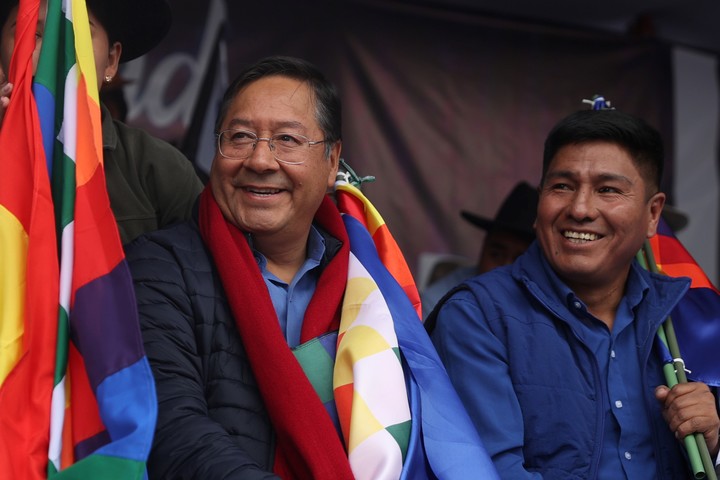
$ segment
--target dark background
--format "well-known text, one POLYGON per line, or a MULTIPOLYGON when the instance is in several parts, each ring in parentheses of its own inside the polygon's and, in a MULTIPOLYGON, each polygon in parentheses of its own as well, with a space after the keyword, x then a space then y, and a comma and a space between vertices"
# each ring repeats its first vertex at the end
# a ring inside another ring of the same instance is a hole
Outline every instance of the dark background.
MULTIPOLYGON (((640 2, 604 2, 604 10, 593 15, 576 11, 575 2, 554 2, 552 11, 535 7, 549 2, 499 2, 452 0, 432 3, 384 1, 310 2, 240 2, 171 0, 175 15, 172 32, 156 50, 124 67, 125 91, 131 107, 128 122, 146 128, 179 146, 204 170, 212 157, 212 132, 204 118, 214 119, 218 92, 245 66, 268 54, 296 55, 317 64, 338 87, 343 100, 344 157, 360 175, 375 175, 377 181, 362 188, 384 217, 416 273, 421 252, 453 252, 475 259, 479 248, 480 232, 459 218, 461 208, 492 217, 504 197, 520 179, 536 184, 540 175, 543 141, 551 126, 570 112, 588 107, 581 101, 602 93, 615 107, 643 117, 663 133, 669 160, 663 187, 673 202, 673 47, 682 44, 714 56, 720 41, 711 38, 718 29, 708 28, 709 35, 699 40, 686 35, 682 43, 667 24, 668 13, 633 10, 626 5, 640 2)), ((655 7, 679 2, 644 2, 655 7)))

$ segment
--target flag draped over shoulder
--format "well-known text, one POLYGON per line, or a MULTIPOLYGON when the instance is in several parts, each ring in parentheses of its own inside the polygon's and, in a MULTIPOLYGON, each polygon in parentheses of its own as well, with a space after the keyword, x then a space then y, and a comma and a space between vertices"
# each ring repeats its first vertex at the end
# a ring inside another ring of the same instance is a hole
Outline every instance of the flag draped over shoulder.
POLYGON ((399 398, 404 393, 411 420, 411 428, 409 432, 402 401, 389 407, 363 390, 364 376, 370 371, 361 365, 358 369, 341 358, 345 353, 342 336, 347 336, 350 329, 341 322, 335 371, 336 403, 353 472, 356 478, 397 478, 397 454, 402 456, 401 478, 417 479, 428 478, 451 479, 479 478, 488 479, 498 478, 496 471, 469 417, 461 403, 419 318, 419 303, 415 286, 405 260, 380 215, 359 189, 345 181, 337 181, 335 187, 336 198, 350 239, 351 265, 355 262, 357 268, 350 269, 344 309, 349 298, 364 299, 362 309, 353 313, 356 328, 375 329, 374 321, 384 309, 389 313, 390 333, 382 322, 377 332, 362 332, 374 341, 355 343, 373 346, 352 357, 360 363, 375 355, 373 369, 377 373, 379 361, 390 367, 382 375, 393 375, 393 361, 401 360, 405 375, 405 380, 393 380, 392 394, 399 398), (349 406, 337 392, 337 383, 352 385, 365 422, 360 425, 361 432, 353 438, 353 432, 347 433, 347 413, 341 412, 349 406), (364 456, 362 450, 383 449, 390 451, 387 465, 375 466, 370 459, 370 451, 364 456), (388 346, 401 354, 394 358, 384 353, 388 346), (353 376, 338 383, 338 375, 353 376), (360 459, 354 462, 353 455, 358 450, 360 459), (390 436, 397 442, 393 448, 390 436))
MULTIPOLYGON (((0 433, 0 478, 143 478, 153 434, 157 410, 152 375, 142 346, 133 288, 106 190, 102 159, 102 143, 99 100, 88 18, 84 0, 49 0, 41 53, 35 80, 35 98, 28 92, 32 70, 31 57, 35 42, 35 23, 25 32, 18 31, 13 61, 27 64, 25 77, 19 78, 0 135, 0 151, 6 152, 6 142, 34 146, 12 158, 18 166, 17 174, 2 176, 12 181, 15 189, 0 188, 0 204, 13 214, 19 201, 43 207, 41 217, 34 208, 24 208, 42 220, 43 235, 34 233, 32 220, 26 228, 22 214, 0 218, 3 233, 25 232, 25 259, 12 274, 18 278, 16 290, 24 289, 16 336, 21 347, 0 390, 3 428, 0 433), (23 127, 15 117, 15 104, 25 100, 33 126, 42 124, 43 147, 38 148, 40 130, 23 127), (6 415, 7 409, 26 402, 31 394, 42 416, 24 408, 15 415, 6 415), (22 378, 25 384, 37 384, 42 396, 12 388, 14 378, 22 378), (45 275, 38 279, 30 267, 42 261, 45 275), (53 302, 34 317, 29 314, 37 309, 40 295, 44 303, 53 302), (42 203, 24 199, 37 197, 37 191, 48 194, 42 203), (42 336, 44 348, 36 347, 31 334, 42 336), (35 256, 32 245, 41 244, 44 256, 35 256), (37 369, 21 368, 26 360, 37 365, 37 369), (15 217, 18 221, 13 230, 4 226, 15 217), (32 437, 32 445, 17 440, 32 437), (21 41, 30 46, 20 48, 21 41)), ((19 17, 38 10, 39 0, 21 0, 19 17)), ((6 344, 4 326, 9 316, 3 311, 3 350, 6 344)), ((12 287, 1 291, 15 293, 12 287)))
POLYGON ((689 277, 692 282, 689 290, 671 314, 680 350, 689 373, 687 377, 715 386, 720 386, 720 350, 717 343, 720 338, 720 293, 688 252, 675 236, 667 224, 661 219, 657 234, 649 240, 656 263, 660 272, 673 277, 689 277))
POLYGON ((336 185, 336 191, 342 192, 337 197, 341 212, 348 213, 361 223, 370 234, 383 264, 403 289, 420 317, 422 316, 420 297, 411 272, 394 238, 390 233, 387 226, 377 210, 364 196, 360 191, 349 183, 344 182, 336 185))

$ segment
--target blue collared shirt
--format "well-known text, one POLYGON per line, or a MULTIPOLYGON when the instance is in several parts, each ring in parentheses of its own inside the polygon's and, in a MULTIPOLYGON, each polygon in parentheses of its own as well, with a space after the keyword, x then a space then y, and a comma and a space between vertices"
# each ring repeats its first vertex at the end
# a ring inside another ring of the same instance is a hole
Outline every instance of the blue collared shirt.
POLYGON ((301 332, 305 312, 315 291, 320 273, 319 265, 325 251, 325 241, 315 227, 311 225, 307 247, 307 258, 289 285, 267 270, 267 258, 252 247, 252 241, 249 242, 267 287, 283 333, 290 347, 294 347, 300 344, 301 332))
POLYGON ((626 293, 618 307, 612 331, 602 322, 591 315, 579 299, 573 298, 572 302, 578 302, 583 306, 576 310, 579 318, 577 331, 584 343, 594 352, 601 377, 605 382, 606 390, 602 401, 605 414, 601 456, 598 479, 654 479, 657 475, 657 464, 654 457, 651 426, 643 395, 653 392, 643 392, 639 386, 643 385, 635 325, 634 310, 641 302, 648 286, 644 281, 631 273, 626 293))

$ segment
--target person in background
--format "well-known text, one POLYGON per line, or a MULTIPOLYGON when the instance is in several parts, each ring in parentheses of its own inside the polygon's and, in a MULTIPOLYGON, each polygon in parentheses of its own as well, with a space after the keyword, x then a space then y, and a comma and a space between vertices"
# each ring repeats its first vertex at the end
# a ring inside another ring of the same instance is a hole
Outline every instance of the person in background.
MULTIPOLYGON (((202 184, 189 160, 168 143, 113 119, 105 106, 101 104, 104 166, 108 193, 122 242, 127 243, 141 234, 185 220, 189 217, 195 200, 202 188, 202 184)), ((171 23, 171 10, 166 0, 87 0, 98 86, 101 92, 104 84, 110 84, 118 72, 120 63, 134 59, 146 53, 159 43, 169 30, 171 23)), ((0 0, 0 66, 7 74, 14 45, 15 21, 18 11, 18 0, 0 0)), ((0 84, 0 129, 7 106, 11 100, 12 86, 7 80, 0 84)), ((33 59, 36 65, 40 50, 47 5, 46 0, 41 0, 37 31, 37 44, 33 59)))
POLYGON ((526 182, 519 182, 505 199, 493 219, 480 216, 467 211, 461 211, 462 218, 486 232, 481 248, 477 264, 473 266, 460 267, 427 286, 421 293, 423 319, 426 319, 439 300, 454 287, 467 279, 497 267, 510 264, 526 250, 535 238, 533 224, 537 208, 538 196, 537 189, 526 182))
POLYGON ((672 278, 649 273, 635 259, 645 240, 655 234, 666 197, 659 189, 663 171, 663 147, 659 133, 640 118, 610 109, 581 111, 564 118, 551 131, 546 139, 536 226, 537 241, 514 263, 468 280, 433 312, 438 321, 430 335, 502 478, 515 479, 561 479, 578 478, 671 480, 690 477, 680 439, 695 432, 703 434, 712 458, 718 458, 720 421, 715 398, 708 386, 701 382, 680 383, 670 389, 664 385, 663 360, 656 336, 658 328, 689 288, 688 278, 672 278))
POLYGON ((99 91, 100 99, 102 103, 107 109, 113 119, 121 122, 126 123, 128 111, 128 106, 124 90, 124 85, 131 82, 125 80, 119 73, 99 91))
MULTIPOLYGON (((0 63, 0 112, 4 112, 4 111, 9 103, 9 92, 6 94, 5 92, 6 80, 4 71, 0 63)), ((0 116, 0 125, 3 118, 0 116)))

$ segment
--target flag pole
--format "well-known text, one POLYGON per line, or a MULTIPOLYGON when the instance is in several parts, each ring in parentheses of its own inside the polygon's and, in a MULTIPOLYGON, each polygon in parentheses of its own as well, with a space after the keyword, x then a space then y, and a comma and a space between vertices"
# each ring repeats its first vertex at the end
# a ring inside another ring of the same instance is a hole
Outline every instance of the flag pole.
MULTIPOLYGON (((681 356, 671 317, 670 314, 658 329, 658 337, 668 349, 672 358, 671 362, 664 364, 663 369, 667 385, 670 389, 678 383, 687 383, 687 378, 685 372, 685 365, 681 356)), ((713 461, 710 456, 706 441, 701 433, 695 433, 687 436, 683 439, 694 476, 697 479, 717 480, 713 461)), ((655 260, 649 240, 645 240, 644 245, 637 255, 637 259, 645 269, 655 273, 660 273, 655 260)), ((592 99, 583 99, 583 103, 590 104, 592 110, 614 109, 609 101, 600 95, 594 95, 592 99)))
MULTIPOLYGON (((664 365, 663 369, 668 387, 672 388, 675 384, 688 382, 685 370, 685 365, 681 355, 670 314, 658 329, 658 336, 669 351, 673 361, 664 365)), ((695 479, 717 480, 714 467, 703 433, 695 433, 687 436, 683 439, 693 473, 695 479)), ((638 257, 643 267, 654 273, 661 273, 658 269, 650 243, 646 240, 638 257)))

